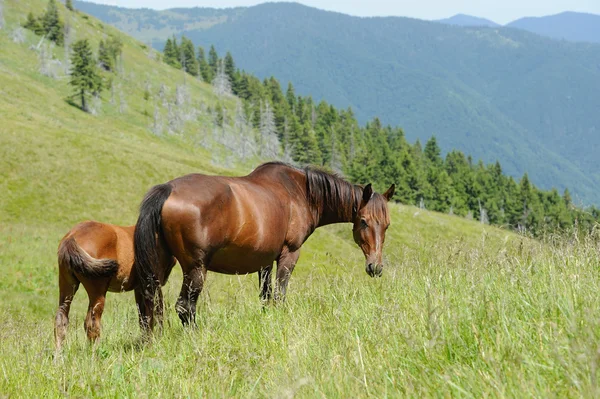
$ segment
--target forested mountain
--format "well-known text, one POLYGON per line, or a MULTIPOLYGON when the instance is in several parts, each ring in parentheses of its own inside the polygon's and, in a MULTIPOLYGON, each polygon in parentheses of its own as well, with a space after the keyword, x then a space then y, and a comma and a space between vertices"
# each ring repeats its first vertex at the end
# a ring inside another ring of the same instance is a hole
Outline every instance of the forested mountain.
POLYGON ((600 184, 600 165, 595 161, 600 142, 597 130, 600 125, 600 98, 596 94, 600 89, 600 46, 553 41, 520 30, 501 28, 465 28, 405 18, 357 18, 289 3, 273 3, 247 8, 224 10, 193 9, 161 11, 129 10, 98 6, 88 9, 88 4, 79 2, 79 7, 136 36, 153 43, 160 50, 172 32, 185 34, 196 45, 207 47, 214 44, 220 52, 231 51, 240 67, 262 78, 274 76, 284 83, 292 81, 298 93, 312 96, 317 101, 324 99, 340 108, 351 107, 361 124, 378 115, 383 123, 401 126, 409 140, 425 140, 435 133, 444 154, 456 147, 486 162, 500 161, 505 171, 517 178, 527 171, 533 182, 543 187, 571 188, 578 202, 599 203, 600 197, 594 188, 600 184), (208 28, 191 27, 191 23, 210 24, 208 28))
POLYGON ((600 43, 600 15, 572 12, 565 12, 555 15, 540 17, 530 17, 522 18, 508 24, 506 26, 525 30, 553 38, 577 42, 585 42, 600 43))
MULTIPOLYGON (((45 113, 40 99, 50 98, 61 105, 51 114, 73 119, 75 128, 87 132, 121 127, 119 135, 136 133, 148 146, 141 151, 152 151, 151 138, 158 137, 163 144, 173 143, 225 170, 255 165, 261 161, 279 159, 301 166, 312 164, 341 173, 351 181, 360 184, 371 182, 380 191, 393 183, 397 185, 395 200, 440 212, 466 217, 536 235, 577 226, 590 229, 600 217, 597 208, 581 209, 575 205, 569 191, 539 190, 526 173, 518 181, 506 175, 500 162, 486 164, 457 149, 443 155, 435 136, 424 143, 407 141, 403 129, 383 124, 377 117, 362 125, 351 109, 340 109, 324 101, 315 101, 312 97, 297 94, 292 83, 284 86, 275 78, 262 79, 238 68, 232 53, 220 54, 213 45, 208 49, 197 47, 186 37, 168 39, 161 54, 94 21, 67 2, 64 8, 55 0, 48 0, 45 10, 26 13, 27 17, 15 20, 15 5, 11 5, 11 16, 3 41, 11 43, 0 60, 12 68, 26 68, 29 79, 44 79, 45 96, 33 94, 7 78, 4 86, 11 100, 0 104, 13 110, 13 103, 19 98, 19 109, 45 113), (10 55, 16 50, 26 54, 29 61, 10 55)), ((11 118, 5 118, 9 130, 2 134, 3 139, 23 137, 21 125, 11 118)), ((15 203, 9 200, 6 214, 17 214, 22 197, 18 196, 15 203)), ((45 129, 26 125, 41 133, 45 129)), ((36 201, 44 201, 44 196, 36 196, 36 201)), ((33 8, 17 6, 21 11, 33 8)))
POLYGON ((483 26, 492 27, 496 27, 500 25, 488 19, 473 16, 464 14, 458 14, 449 18, 438 20, 436 22, 466 27, 478 27, 476 26, 485 27, 483 26))

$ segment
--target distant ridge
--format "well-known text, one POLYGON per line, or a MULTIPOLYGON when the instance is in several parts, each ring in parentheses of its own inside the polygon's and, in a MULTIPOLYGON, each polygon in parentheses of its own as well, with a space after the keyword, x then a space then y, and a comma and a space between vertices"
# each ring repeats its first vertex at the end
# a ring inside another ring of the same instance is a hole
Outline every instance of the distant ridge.
POLYGON ((501 25, 494 22, 488 19, 473 16, 464 14, 457 14, 449 18, 441 19, 434 22, 437 22, 452 25, 468 27, 470 26, 475 27, 481 26, 486 27, 497 27, 501 25))
MULTIPOLYGON (((292 82, 297 94, 310 95, 318 102, 323 99, 339 108, 351 107, 359 122, 364 123, 377 115, 386 124, 401 126, 409 140, 425 140, 434 134, 444 152, 457 148, 489 163, 498 160, 506 173, 519 178, 526 170, 532 182, 544 188, 556 186, 562 191, 567 186, 578 202, 600 204, 600 164, 596 161, 600 147, 600 98, 600 88, 600 45, 555 40, 522 30, 503 27, 459 27, 437 22, 398 17, 361 18, 315 9, 295 3, 267 3, 256 6, 234 9, 183 9, 162 11, 125 9, 103 6, 87 11, 162 51, 167 37, 184 34, 195 44, 208 48, 213 44, 220 54, 230 50, 239 67, 262 78, 274 76, 282 83, 292 82)), ((82 12, 87 3, 75 2, 82 12)))
POLYGON ((600 15, 574 12, 565 12, 555 15, 540 17, 530 17, 522 18, 508 24, 507 27, 518 28, 556 39, 562 39, 570 41, 600 43, 600 15))

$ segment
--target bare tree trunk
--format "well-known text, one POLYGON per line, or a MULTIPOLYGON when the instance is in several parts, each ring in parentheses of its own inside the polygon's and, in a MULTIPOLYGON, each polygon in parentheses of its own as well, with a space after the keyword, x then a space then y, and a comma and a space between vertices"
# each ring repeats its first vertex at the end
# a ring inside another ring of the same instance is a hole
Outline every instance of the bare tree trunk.
POLYGON ((0 29, 3 29, 5 24, 4 20, 3 7, 3 0, 0 0, 0 29))

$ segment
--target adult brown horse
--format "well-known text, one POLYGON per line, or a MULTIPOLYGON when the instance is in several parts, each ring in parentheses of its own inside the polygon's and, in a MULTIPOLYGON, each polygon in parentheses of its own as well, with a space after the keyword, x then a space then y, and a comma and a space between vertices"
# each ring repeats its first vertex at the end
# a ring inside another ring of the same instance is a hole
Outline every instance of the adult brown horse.
POLYGON ((257 167, 249 176, 239 177, 208 176, 199 174, 187 175, 154 187, 149 191, 142 202, 136 227, 134 244, 136 264, 140 280, 145 288, 147 325, 153 326, 153 310, 163 311, 160 289, 162 271, 158 259, 158 253, 169 253, 175 256, 182 267, 184 280, 176 306, 180 318, 184 325, 195 320, 196 303, 203 286, 207 270, 227 274, 243 274, 259 272, 262 300, 271 298, 271 274, 273 262, 277 262, 275 299, 284 299, 288 281, 300 254, 299 249, 316 228, 335 223, 353 223, 354 239, 364 253, 366 260, 366 272, 372 277, 381 275, 383 270, 382 253, 386 230, 390 223, 387 205, 395 190, 394 184, 382 195, 374 193, 370 184, 363 188, 352 184, 332 174, 310 168, 300 169, 281 163, 267 163, 257 167), (161 242, 166 244, 166 248, 159 247, 161 242))
MULTIPOLYGON (((135 226, 124 227, 91 221, 86 221, 75 226, 66 234, 59 244, 58 253, 59 275, 59 305, 55 319, 55 338, 56 348, 59 349, 65 339, 71 303, 81 282, 87 291, 89 299, 88 311, 84 324, 88 339, 93 342, 99 338, 101 330, 101 318, 103 313, 107 291, 118 292, 135 290, 135 296, 140 312, 140 324, 145 321, 143 307, 145 303, 142 291, 140 290, 134 266, 134 253, 133 242, 135 226)), ((161 280, 165 282, 175 263, 173 256, 161 254, 158 261, 162 270, 161 280)))

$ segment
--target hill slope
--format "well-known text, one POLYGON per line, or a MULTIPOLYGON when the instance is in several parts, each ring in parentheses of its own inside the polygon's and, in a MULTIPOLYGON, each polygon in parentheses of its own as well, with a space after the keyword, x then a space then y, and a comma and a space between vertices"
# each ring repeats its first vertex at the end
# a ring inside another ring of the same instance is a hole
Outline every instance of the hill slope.
POLYGON ((600 15, 572 12, 566 12, 555 15, 540 17, 528 17, 519 19, 510 23, 505 26, 525 30, 545 36, 553 38, 577 42, 585 42, 600 43, 600 15))
MULTIPOLYGON (((210 143, 213 124, 201 107, 219 104, 209 87, 189 78, 185 84, 199 113, 185 128, 159 135, 149 132, 153 122, 143 111, 171 103, 176 88, 182 98, 183 75, 154 60, 143 45, 82 14, 70 14, 60 7, 79 38, 89 38, 95 46, 106 35, 118 35, 124 43, 123 68, 113 78, 117 88, 115 104, 106 92, 97 116, 85 114, 65 101, 71 92, 64 77, 57 80, 40 74, 35 50, 39 39, 16 28, 28 12, 43 9, 45 0, 8 1, 4 10, 8 28, 0 30, 0 216, 0 369, 0 393, 13 397, 126 397, 153 396, 262 397, 285 396, 307 397, 460 396, 467 392, 477 396, 516 396, 525 391, 537 396, 583 396, 598 386, 590 378, 589 366, 595 362, 599 314, 597 244, 572 240, 563 246, 558 241, 550 248, 506 232, 458 218, 400 206, 392 206, 392 222, 386 244, 386 271, 383 279, 369 279, 362 269, 362 255, 353 243, 348 224, 321 229, 307 242, 290 284, 286 305, 263 309, 259 303, 256 276, 227 276, 210 274, 198 306, 198 328, 183 330, 173 309, 182 277, 177 267, 164 291, 167 307, 165 329, 149 342, 140 340, 133 294, 109 294, 104 314, 102 340, 88 347, 82 328, 87 302, 82 288, 74 299, 67 342, 62 354, 54 357, 52 328, 57 296, 56 247, 60 238, 73 223, 88 218, 123 224, 134 223, 140 199, 149 186, 189 172, 236 174, 248 172, 250 165, 218 166, 212 154, 220 148, 210 143)), ((55 57, 63 57, 63 49, 54 49, 55 57)))
MULTIPOLYGON (((597 203, 600 199, 592 188, 600 182, 600 167, 595 160, 600 141, 596 131, 600 125, 599 98, 593 94, 600 89, 600 70, 592 66, 600 64, 600 46, 558 42, 518 30, 501 28, 465 28, 405 18, 357 18, 286 3, 272 3, 249 8, 225 11, 213 10, 221 22, 204 29, 176 29, 179 19, 194 14, 210 14, 207 9, 156 11, 126 10, 100 6, 101 12, 91 10, 132 35, 138 35, 138 28, 127 21, 144 21, 146 40, 155 29, 153 45, 161 49, 166 31, 183 33, 198 44, 232 52, 240 67, 263 77, 274 75, 283 82, 292 81, 298 92, 326 100, 340 107, 352 106, 361 122, 378 115, 384 122, 402 126, 410 140, 428 138, 434 133, 445 151, 458 148, 487 162, 500 161, 507 172, 516 177, 527 171, 535 183, 545 188, 556 186, 560 189, 569 187, 580 201, 597 203), (159 32, 151 23, 157 19, 161 21, 159 32)), ((76 3, 86 11, 86 3, 76 3)), ((203 16, 196 23, 208 20, 203 16)))
POLYGON ((452 25, 467 27, 496 27, 500 26, 500 25, 488 19, 473 16, 464 14, 458 14, 449 18, 437 20, 436 22, 452 25))

